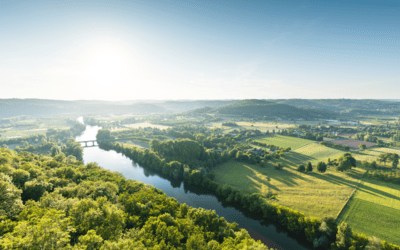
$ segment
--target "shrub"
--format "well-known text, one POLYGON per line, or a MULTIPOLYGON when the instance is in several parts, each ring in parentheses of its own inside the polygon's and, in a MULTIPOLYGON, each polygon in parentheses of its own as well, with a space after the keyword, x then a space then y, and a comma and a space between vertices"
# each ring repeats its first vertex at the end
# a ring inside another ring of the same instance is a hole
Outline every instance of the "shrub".
POLYGON ((305 172, 305 166, 303 165, 299 165, 297 169, 297 170, 301 172, 305 172))
POLYGON ((361 163, 363 167, 364 167, 368 168, 370 165, 368 161, 364 160, 361 162, 361 163))
POLYGON ((278 170, 282 170, 283 168, 283 164, 280 162, 279 162, 273 167, 278 170))

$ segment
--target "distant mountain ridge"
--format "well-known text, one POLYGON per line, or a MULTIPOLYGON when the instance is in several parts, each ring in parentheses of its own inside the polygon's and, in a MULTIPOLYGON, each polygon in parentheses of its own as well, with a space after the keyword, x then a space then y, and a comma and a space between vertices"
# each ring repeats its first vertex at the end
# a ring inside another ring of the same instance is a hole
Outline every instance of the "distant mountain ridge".
POLYGON ((153 101, 155 102, 145 101, 140 102, 134 101, 111 101, 89 100, 69 101, 41 99, 0 99, 0 117, 2 118, 23 115, 41 116, 52 115, 66 115, 79 114, 83 115, 87 114, 98 115, 109 115, 107 114, 121 115, 125 114, 142 115, 156 113, 163 113, 182 112, 207 107, 219 107, 235 101, 223 100, 219 100, 177 101, 153 101))
POLYGON ((83 115, 88 114, 102 115, 113 114, 117 115, 128 114, 133 114, 138 115, 142 114, 159 113, 165 112, 164 108, 159 105, 138 103, 130 105, 118 105, 114 103, 101 102, 97 101, 63 101, 51 100, 29 99, 0 99, 0 117, 9 117, 23 115, 39 116, 54 115, 66 115, 79 114, 83 115))

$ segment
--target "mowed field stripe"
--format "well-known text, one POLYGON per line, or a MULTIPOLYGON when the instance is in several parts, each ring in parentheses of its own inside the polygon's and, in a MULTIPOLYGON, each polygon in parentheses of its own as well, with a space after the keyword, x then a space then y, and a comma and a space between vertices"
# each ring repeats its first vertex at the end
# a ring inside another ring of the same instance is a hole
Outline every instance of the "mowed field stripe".
POLYGON ((386 183, 374 180, 364 180, 354 195, 349 201, 337 219, 337 223, 345 222, 349 224, 354 231, 371 236, 375 236, 383 240, 399 245, 400 243, 400 186, 395 184, 386 183))

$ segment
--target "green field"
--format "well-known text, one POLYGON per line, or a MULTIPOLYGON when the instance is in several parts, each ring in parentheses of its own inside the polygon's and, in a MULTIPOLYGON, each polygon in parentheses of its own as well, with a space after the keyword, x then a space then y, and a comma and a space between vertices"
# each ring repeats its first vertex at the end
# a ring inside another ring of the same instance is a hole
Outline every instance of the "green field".
POLYGON ((3 137, 3 139, 6 139, 13 136, 27 136, 35 134, 45 134, 47 131, 47 129, 40 129, 22 130, 4 129, 2 130, 0 130, 1 137, 3 137))
POLYGON ((268 136, 261 139, 254 140, 256 141, 281 147, 291 147, 293 151, 293 149, 299 148, 308 144, 315 143, 314 141, 295 137, 285 136, 280 135, 276 135, 272 136, 268 136))
POLYGON ((359 183, 361 177, 365 170, 359 169, 354 169, 348 174, 329 169, 326 173, 322 174, 316 172, 308 173, 299 173, 296 168, 287 162, 284 162, 285 167, 283 171, 275 170, 272 166, 264 167, 243 163, 235 161, 231 161, 217 166, 213 171, 216 175, 216 181, 248 193, 260 193, 265 197, 269 194, 275 194, 277 199, 272 201, 302 212, 308 216, 313 216, 321 218, 327 216, 336 217, 340 210, 344 206, 359 183))
POLYGON ((249 193, 259 192, 265 197, 269 194, 276 194, 277 198, 276 202, 304 213, 309 216, 321 217, 328 216, 336 217, 340 211, 345 205, 353 192, 357 187, 365 170, 358 167, 347 173, 337 172, 334 167, 328 167, 328 171, 323 174, 316 172, 316 164, 320 161, 326 162, 328 158, 334 159, 344 154, 346 152, 336 149, 330 148, 317 144, 312 141, 296 138, 281 136, 267 138, 282 142, 281 146, 293 146, 290 142, 295 142, 299 148, 286 153, 280 160, 273 160, 271 163, 282 162, 284 166, 284 171, 279 171, 274 169, 270 163, 267 167, 242 163, 234 161, 220 165, 214 169, 217 181, 249 193), (297 167, 301 164, 306 164, 310 161, 314 167, 314 172, 310 173, 302 173, 297 171, 297 167))
POLYGON ((141 142, 137 141, 133 141, 130 140, 121 144, 125 145, 123 146, 129 147, 133 146, 137 147, 146 148, 150 148, 149 143, 141 142))
POLYGON ((295 127, 295 125, 293 124, 285 123, 265 122, 264 123, 260 122, 237 122, 238 125, 244 128, 249 129, 257 129, 261 131, 262 132, 266 132, 268 129, 270 133, 271 132, 274 130, 277 132, 283 130, 281 129, 286 129, 295 127))
MULTIPOLYGON (((361 161, 366 160, 370 162, 375 161, 377 161, 377 158, 380 154, 385 153, 395 153, 400 155, 400 150, 398 149, 390 148, 386 148, 372 147, 365 150, 360 151, 356 150, 351 152, 356 159, 357 160, 361 161)), ((391 165, 390 163, 386 163, 385 167, 391 167, 391 165)), ((378 161, 378 164, 383 165, 383 163, 379 163, 378 161)))
POLYGON ((395 184, 387 183, 375 180, 364 180, 360 187, 355 193, 354 196, 345 207, 338 218, 338 221, 347 223, 351 225, 352 229, 359 233, 363 233, 370 236, 375 236, 381 239, 395 244, 400 245, 400 186, 395 184))
POLYGON ((45 134, 49 128, 60 129, 68 129, 72 126, 67 123, 66 117, 61 118, 57 117, 44 117, 36 119, 24 120, 15 122, 12 124, 2 124, 0 130, 0 138, 5 139, 14 136, 29 136, 35 134, 45 134))
POLYGON ((306 164, 308 161, 315 165, 321 161, 327 162, 328 157, 332 160, 344 154, 346 152, 340 150, 327 147, 314 143, 302 147, 292 151, 286 154, 283 160, 289 164, 294 166, 295 165, 306 164))
MULTIPOLYGON (((273 129, 274 130, 279 133, 282 129, 286 129, 295 127, 295 124, 288 123, 282 122, 278 123, 272 122, 241 122, 235 121, 238 125, 238 127, 234 127, 222 126, 222 122, 214 122, 210 124, 211 127, 218 128, 222 128, 225 132, 229 132, 235 129, 247 129, 254 130, 256 129, 261 131, 262 132, 266 132, 268 131, 272 133, 273 129)), ((231 121, 236 119, 226 119, 226 121, 231 121)))
POLYGON ((159 130, 170 128, 170 126, 161 125, 153 124, 146 122, 142 122, 144 123, 137 123, 125 125, 123 126, 130 128, 140 128, 140 127, 144 128, 148 127, 155 128, 161 129, 159 130))

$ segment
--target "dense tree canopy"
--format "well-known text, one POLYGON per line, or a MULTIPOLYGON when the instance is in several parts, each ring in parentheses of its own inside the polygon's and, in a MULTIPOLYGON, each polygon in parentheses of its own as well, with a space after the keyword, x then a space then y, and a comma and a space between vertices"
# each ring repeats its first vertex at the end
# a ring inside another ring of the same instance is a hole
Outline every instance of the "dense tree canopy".
MULTIPOLYGON (((102 169, 95 162, 85 165, 73 159, 68 162, 63 159, 60 154, 53 158, 31 154, 26 152, 17 153, 7 149, 0 149, 0 249, 76 249, 217 249, 268 249, 264 244, 252 240, 245 229, 239 229, 237 225, 228 223, 224 218, 220 218, 214 211, 193 208, 168 197, 159 190, 132 180, 127 180, 117 173, 102 169)), ((182 163, 171 162, 171 167, 182 170, 182 163)))

